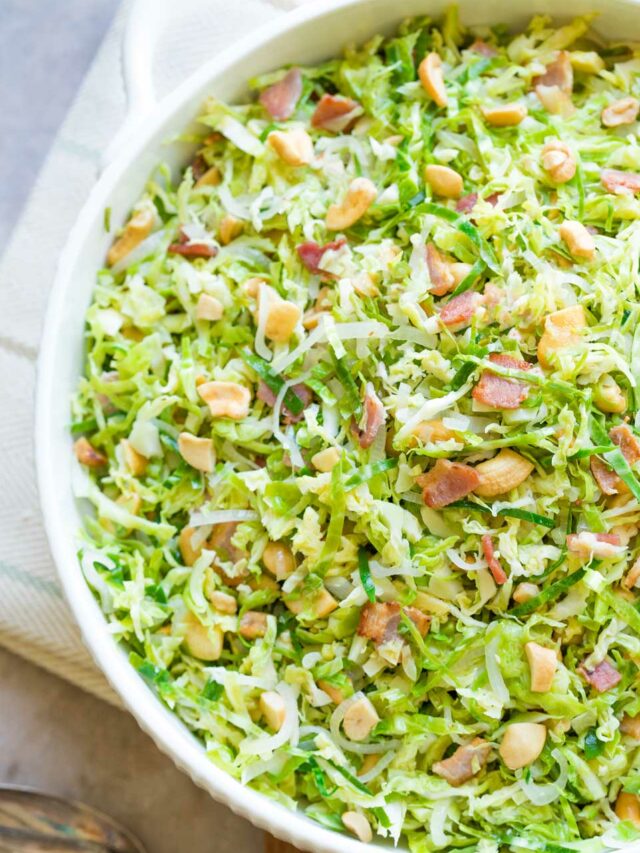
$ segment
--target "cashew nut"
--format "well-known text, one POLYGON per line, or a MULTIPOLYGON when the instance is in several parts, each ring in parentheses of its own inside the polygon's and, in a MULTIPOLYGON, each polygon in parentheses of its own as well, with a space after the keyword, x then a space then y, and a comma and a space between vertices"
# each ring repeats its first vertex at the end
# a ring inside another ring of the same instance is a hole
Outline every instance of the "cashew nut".
POLYGON ((638 117, 640 110, 640 100, 630 96, 615 101, 603 109, 601 116, 602 123, 607 127, 616 127, 634 123, 638 117))
POLYGON ((577 71, 589 74, 597 74, 605 68, 605 63, 601 56, 596 51, 572 51, 569 55, 571 66, 577 71))
POLYGON ((267 299, 267 317, 264 330, 265 337, 276 342, 285 342, 290 339, 302 314, 301 308, 294 303, 281 298, 277 291, 263 283, 259 288, 259 313, 261 309, 262 299, 267 299))
POLYGON ((337 705, 344 701, 345 698, 342 690, 336 687, 325 680, 321 679, 318 682, 318 687, 328 695, 333 703, 337 705))
POLYGON ((627 400, 625 395, 619 385, 611 375, 605 374, 600 379, 594 389, 594 400, 595 404, 601 411, 609 413, 621 413, 625 411, 627 407, 627 400))
POLYGON ((615 806, 615 814, 621 820, 626 820, 631 822, 638 828, 640 828, 640 800, 637 795, 621 791, 618 795, 615 806))
POLYGON ((537 348, 538 360, 543 367, 549 369, 552 365, 552 361, 557 351, 567 347, 575 346, 581 339, 580 331, 586 327, 583 305, 573 305, 555 312, 545 318, 545 327, 537 348))
POLYGON ((193 545, 193 537, 196 531, 194 527, 184 527, 181 531, 178 538, 179 549, 185 566, 192 566, 200 555, 202 550, 202 546, 195 548, 193 545))
POLYGON ((530 687, 533 692, 546 692, 550 690, 556 670, 558 661, 554 650, 540 645, 534 642, 529 642, 525 644, 525 651, 529 664, 531 676, 530 687))
POLYGON ((527 582, 523 582, 517 586, 513 593, 512 597, 516 603, 523 603, 533 598, 538 595, 540 591, 538 586, 535 584, 527 582))
POLYGON ((566 143, 559 140, 550 140, 544 146, 542 150, 542 163, 543 167, 548 173, 552 181, 558 184, 566 183, 572 179, 576 172, 577 164, 575 156, 571 149, 566 143))
POLYGON ((260 696, 259 703, 261 711, 268 725, 273 731, 278 732, 282 726, 286 718, 286 707, 283 697, 278 693, 274 691, 265 691, 260 696))
POLYGON ((354 701, 349 707, 346 712, 343 719, 343 725, 345 733, 350 740, 357 741, 365 740, 379 721, 379 717, 372 703, 366 696, 362 696, 354 701))
POLYGON ((595 251, 595 242, 593 237, 583 224, 577 221, 567 220, 561 224, 559 231, 560 236, 566 244, 571 254, 575 257, 590 260, 594 257, 595 251))
POLYGON ((498 127, 506 127, 519 125, 527 115, 527 109, 525 105, 521 103, 511 103, 488 108, 481 108, 485 119, 490 125, 498 127))
POLYGON ((269 542, 264 549, 262 557, 262 561, 266 569, 275 576, 277 580, 284 580, 295 571, 296 565, 296 560, 289 546, 281 542, 269 542))
POLYGON ((300 166, 309 164, 312 160, 314 152, 311 137, 303 128, 295 128, 288 131, 272 131, 267 138, 268 143, 274 150, 280 159, 292 166, 300 166))
POLYGON ((227 245, 242 233, 244 226, 243 221, 227 213, 222 219, 218 228, 219 240, 222 245, 227 245))
POLYGON ((120 443, 124 461, 131 474, 136 477, 143 476, 146 472, 148 462, 147 458, 138 452, 131 444, 128 439, 122 439, 120 443))
POLYGON ((425 169, 425 180, 431 187, 435 194, 447 198, 452 198, 456 199, 461 196, 463 189, 463 180, 461 175, 453 169, 446 166, 434 164, 428 164, 425 169))
POLYGON ((247 611, 241 616, 239 627, 239 634, 246 639, 256 639, 264 636, 267 629, 267 614, 257 611, 247 611))
POLYGON ((371 180, 361 177, 353 180, 350 184, 344 199, 341 204, 331 205, 327 211, 326 220, 326 225, 329 230, 338 231, 349 228, 365 214, 377 196, 377 189, 371 180))
POLYGON ((437 53, 433 52, 427 55, 421 62, 418 70, 419 78, 424 89, 438 107, 445 107, 448 102, 442 67, 442 61, 440 57, 437 53))
POLYGON ((198 320, 217 321, 223 316, 224 307, 218 299, 208 294, 201 294, 196 305, 196 317, 198 320))
POLYGON ((210 381, 198 386, 198 393, 208 406, 213 417, 227 417, 237 420, 241 420, 248 416, 251 399, 251 393, 247 388, 234 382, 218 381, 210 381))
POLYGON ((215 456, 213 450, 213 441, 209 438, 201 438, 185 432, 179 434, 178 439, 178 449, 180 454, 187 463, 198 470, 208 473, 212 472, 215 464, 215 456))
POLYGON ((311 459, 312 464, 319 472, 330 472, 340 460, 341 454, 340 449, 333 447, 329 447, 315 454, 311 459))
POLYGON ((107 255, 107 262, 108 266, 113 266, 125 257, 150 234, 154 224, 155 218, 153 213, 149 208, 145 208, 135 213, 130 219, 124 229, 120 237, 115 240, 107 255))
MULTIPOLYGON (((622 586, 628 590, 632 590, 640 578, 640 557, 638 557, 622 581, 622 586)), ((627 498, 625 494, 624 498, 626 503, 627 498)))
POLYGON ((216 186, 220 184, 222 179, 221 173, 216 166, 212 166, 204 172, 202 176, 195 183, 195 188, 200 188, 204 186, 216 186))
POLYGON ((412 435, 423 444, 430 443, 445 442, 456 438, 456 433, 444 426, 441 420, 420 421, 412 431, 412 435))
POLYGON ((355 835, 361 842, 366 843, 371 842, 373 836, 371 827, 367 819, 363 814, 353 811, 348 811, 343 813, 342 817, 342 821, 346 829, 355 835))
POLYGON ((547 733, 547 728, 543 724, 523 722, 510 724, 506 730, 499 748, 499 753, 508 768, 514 770, 527 766, 537 759, 545 745, 547 733))
POLYGON ((530 474, 535 467, 530 461, 508 448, 504 448, 496 456, 477 465, 475 469, 480 478, 480 483, 474 490, 476 494, 482 497, 491 497, 508 492, 520 485, 530 474))
MULTIPOLYGON (((324 586, 319 591, 315 593, 311 601, 313 614, 317 618, 325 618, 338 607, 338 603, 324 586)), ((289 610, 296 615, 302 613, 310 604, 308 596, 306 599, 299 599, 285 602, 289 610)))
POLYGON ((224 640, 224 633, 219 626, 208 627, 202 624, 192 611, 188 611, 183 620, 186 629, 183 642, 188 653, 202 660, 213 661, 220 659, 224 640))
POLYGON ((108 459, 103 453, 95 449, 85 437, 80 437, 74 444, 74 453, 79 462, 84 465, 91 468, 98 468, 107 464, 108 459))
POLYGON ((231 595, 215 589, 209 596, 209 599, 214 608, 219 612, 231 615, 236 613, 237 609, 237 600, 231 595))
POLYGON ((640 741, 640 714, 632 717, 625 713, 622 721, 620 725, 620 732, 636 740, 640 741))

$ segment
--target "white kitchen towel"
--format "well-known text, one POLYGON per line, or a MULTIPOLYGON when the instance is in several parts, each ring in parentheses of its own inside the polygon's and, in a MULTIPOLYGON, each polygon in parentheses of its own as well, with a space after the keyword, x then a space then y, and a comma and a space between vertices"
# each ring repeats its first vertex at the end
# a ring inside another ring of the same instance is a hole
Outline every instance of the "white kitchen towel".
MULTIPOLYGON (((101 154, 125 117, 126 107, 121 58, 121 42, 129 4, 125 1, 105 39, 50 152, 0 266, 0 644, 111 702, 118 701, 85 649, 61 591, 45 537, 39 507, 34 468, 33 402, 37 353, 45 307, 58 256, 68 232, 99 174, 101 154)), ((154 65, 154 79, 159 96, 165 94, 203 62, 257 26, 297 4, 294 0, 182 0, 175 5, 176 19, 159 38, 154 65)))

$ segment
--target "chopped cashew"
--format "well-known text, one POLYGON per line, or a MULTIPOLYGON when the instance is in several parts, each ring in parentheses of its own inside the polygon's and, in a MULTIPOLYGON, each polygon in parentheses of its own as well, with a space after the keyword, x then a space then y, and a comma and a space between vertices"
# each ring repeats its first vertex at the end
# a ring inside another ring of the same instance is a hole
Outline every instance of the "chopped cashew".
POLYGON ((586 327, 586 321, 582 305, 573 305, 555 312, 546 317, 544 331, 537 348, 538 360, 543 367, 549 369, 552 365, 552 359, 557 351, 578 344, 581 338, 580 331, 586 327))
POLYGON ((216 186, 220 184, 222 179, 221 173, 217 166, 212 166, 204 172, 200 178, 195 183, 195 188, 200 188, 204 186, 216 186))
POLYGON ((327 616, 338 607, 338 603, 324 586, 316 592, 310 600, 309 598, 293 600, 285 602, 287 607, 292 613, 297 614, 302 613, 311 603, 311 609, 314 615, 318 618, 323 618, 327 616))
POLYGON ((505 493, 520 485, 530 474, 534 470, 534 465, 526 459, 508 448, 504 448, 494 457, 477 465, 475 469, 480 478, 480 483, 473 491, 481 497, 491 497, 505 493))
POLYGON ((615 806, 615 814, 621 820, 628 820, 640 829, 640 800, 637 795, 621 791, 618 795, 615 806))
POLYGON ((344 701, 345 697, 341 689, 336 687, 325 680, 321 679, 318 682, 318 687, 328 695, 333 703, 337 705, 344 701))
POLYGON ((350 184, 342 203, 329 206, 326 217, 326 225, 328 229, 335 231, 347 229, 360 219, 366 212, 377 196, 377 189, 371 180, 361 177, 353 180, 350 184))
POLYGON ((567 143, 556 139, 549 141, 543 146, 541 159, 543 167, 548 174, 552 181, 558 184, 566 183, 574 177, 577 167, 577 163, 575 155, 567 143))
POLYGON ((91 468, 98 468, 107 464, 108 459, 103 453, 95 449, 85 437, 80 437, 74 444, 74 452, 77 459, 81 464, 91 468))
POLYGON ((265 691, 260 696, 259 703, 261 712, 270 728, 276 732, 280 730, 286 718, 286 707, 283 697, 278 693, 274 691, 265 691))
POLYGON ((311 137, 303 128, 295 128, 288 131, 273 131, 268 135, 267 140, 280 159, 289 165, 294 166, 308 165, 312 161, 314 152, 311 137))
POLYGON ((345 733, 350 740, 357 741, 365 740, 379 721, 379 717, 374 707, 371 702, 366 696, 362 696, 354 701, 349 707, 346 712, 343 719, 343 725, 345 733))
POLYGON ((244 283, 243 288, 245 292, 249 297, 254 298, 258 296, 260 287, 262 284, 266 284, 265 280, 259 277, 251 277, 244 283))
POLYGON ((296 560, 289 546, 281 542, 269 542, 264 549, 262 557, 262 561, 266 569, 274 575, 277 580, 284 580, 296 570, 296 560))
POLYGON ((195 614, 189 610, 183 619, 186 629, 183 642, 188 653, 202 660, 213 661, 220 659, 224 640, 224 633, 219 626, 209 627, 202 624, 195 614))
POLYGON ((530 687, 533 692, 546 692, 550 690, 556 670, 558 661, 555 650, 540 645, 534 642, 529 642, 525 644, 525 651, 529 664, 531 675, 530 687))
POLYGON ((420 63, 418 71, 420 81, 425 91, 439 107, 445 107, 448 102, 442 67, 442 61, 440 57, 437 53, 433 52, 427 55, 420 63))
POLYGON ((248 416, 251 399, 251 393, 247 388, 234 382, 216 381, 211 381, 199 385, 197 389, 200 396, 208 406, 213 417, 227 417, 237 420, 241 420, 248 416))
POLYGON ((567 246, 571 254, 575 257, 589 260, 593 258, 595 253, 595 242, 592 234, 587 230, 583 224, 577 221, 567 220, 560 225, 559 232, 560 236, 567 246))
POLYGON ((222 613, 229 614, 235 614, 237 611, 237 600, 230 594, 215 590, 209 596, 209 600, 215 609, 222 613))
POLYGON ((186 566, 192 566, 200 555, 203 546, 194 549, 193 542, 193 537, 196 532, 195 528, 186 526, 180 532, 178 539, 179 548, 183 561, 186 566))
POLYGON ((640 578, 640 557, 638 557, 622 581, 622 585, 625 589, 629 590, 633 589, 640 578))
POLYGON ((112 267, 125 257, 150 234, 154 224, 155 218, 153 212, 146 208, 137 212, 132 216, 121 234, 112 245, 107 255, 107 264, 112 267))
POLYGON ((484 117, 490 125, 498 127, 506 127, 519 125, 527 115, 527 109, 525 105, 521 103, 511 103, 482 109, 484 117))
POLYGON ((301 308, 294 303, 281 298, 277 292, 266 284, 262 284, 259 289, 258 301, 261 311, 261 303, 263 299, 267 299, 267 316, 264 331, 265 337, 276 342, 285 342, 290 339, 302 314, 301 308))
POLYGON ((201 294, 196 305, 196 318, 199 320, 216 321, 222 318, 224 307, 220 301, 215 297, 208 294, 201 294))
POLYGON ((371 842, 373 836, 371 827, 367 819, 363 814, 353 811, 347 811, 342 814, 342 821, 346 829, 355 835, 361 842, 366 843, 371 842))
POLYGON ((264 636, 267 629, 267 614, 257 611, 247 611, 241 616, 239 627, 239 634, 246 639, 256 639, 264 636))
POLYGON ((136 477, 144 475, 146 471, 148 462, 147 458, 138 452, 131 444, 128 439, 122 439, 120 443, 122 450, 123 458, 126 465, 130 472, 136 477))
POLYGON ((602 411, 608 413, 623 413, 627 407, 627 400, 625 394, 612 376, 608 374, 604 374, 599 380, 594 389, 594 393, 593 397, 595 405, 602 411))
POLYGON ((363 776, 373 769, 376 765, 380 759, 380 754, 374 754, 368 754, 364 756, 361 767, 358 771, 358 776, 363 776))
POLYGON ((412 436, 423 444, 428 443, 437 443, 451 440, 456 438, 456 433, 444 426, 442 420, 429 420, 419 422, 412 431, 412 436))
POLYGON ((508 768, 514 770, 527 766, 536 760, 542 751, 546 740, 547 730, 543 724, 523 722, 524 723, 514 723, 508 726, 502 739, 499 749, 499 753, 508 768))
POLYGON ((539 594, 539 587, 535 584, 527 582, 523 582, 517 586, 513 593, 512 597, 516 603, 523 603, 530 600, 539 594))
POLYGON ((462 195, 463 187, 463 180, 461 175, 457 172, 449 167, 435 164, 428 164, 425 169, 425 180, 429 184, 436 195, 444 197, 457 199, 462 195))
POLYGON ((571 51, 569 55, 571 66, 577 71, 589 74, 597 74, 605 68, 605 63, 601 56, 596 51, 571 51))
POLYGON ((341 456, 341 452, 340 449, 333 447, 329 447, 313 455, 311 461, 312 465, 319 471, 325 473, 331 471, 340 460, 341 456))
POLYGON ((244 226, 243 221, 227 213, 220 222, 218 229, 219 240, 222 245, 227 245, 242 233, 244 226))
POLYGON ((627 735, 635 740, 640 741, 640 714, 632 717, 625 713, 622 721, 620 725, 620 732, 627 735))
POLYGON ((215 458, 212 439, 197 437, 189 433, 184 432, 179 434, 178 439, 178 446, 179 452, 183 459, 190 465, 198 470, 208 473, 212 472, 215 464, 215 458))
POLYGON ((601 116, 602 123, 607 127, 616 127, 634 123, 638 117, 640 110, 640 100, 630 96, 618 100, 603 109, 601 116))

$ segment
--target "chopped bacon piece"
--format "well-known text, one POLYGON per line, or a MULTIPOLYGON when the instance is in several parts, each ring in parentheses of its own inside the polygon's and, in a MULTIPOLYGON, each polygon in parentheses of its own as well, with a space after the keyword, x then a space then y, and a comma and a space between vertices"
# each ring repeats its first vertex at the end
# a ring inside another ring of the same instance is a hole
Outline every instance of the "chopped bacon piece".
POLYGON ((193 160, 191 164, 192 173, 194 181, 199 180, 205 173, 209 167, 205 160, 203 156, 198 154, 193 160))
POLYGON ((456 204, 456 211, 460 213, 468 213, 472 211, 478 199, 478 193, 471 193, 461 197, 456 204))
POLYGON ((582 664, 578 667, 578 671, 593 688, 599 693, 604 693, 620 682, 622 676, 607 660, 603 660, 592 669, 588 669, 582 664))
POLYGON ((622 481, 618 475, 604 462, 596 456, 591 456, 590 461, 591 472, 599 487, 604 494, 609 495, 614 495, 618 493, 622 481))
POLYGON ((611 429, 609 435, 612 441, 618 446, 629 465, 634 465, 640 458, 640 442, 630 428, 626 424, 622 424, 611 429))
POLYGON ((398 637, 398 627, 401 616, 401 608, 399 603, 395 602, 373 603, 369 602, 362 607, 357 631, 358 635, 372 640, 377 645, 390 641, 398 637))
MULTIPOLYGON (((472 395, 474 399, 485 405, 500 409, 517 409, 528 395, 528 386, 523 382, 497 375, 486 369, 482 374, 480 380, 473 390, 472 395)), ((525 361, 513 357, 507 354, 490 354, 489 361, 506 368, 526 371, 531 369, 532 365, 525 361)))
POLYGON ((433 772, 442 777, 453 787, 458 787, 480 772, 487 762, 492 746, 481 738, 476 737, 469 743, 459 747, 449 758, 436 763, 432 767, 433 772))
POLYGON ((216 256, 218 252, 218 248, 205 243, 189 242, 189 238, 182 230, 179 235, 179 241, 171 244, 168 248, 169 253, 181 255, 190 258, 211 258, 216 256))
POLYGON ((491 58, 496 56, 497 52, 495 48, 488 44, 483 40, 478 38, 470 45, 468 49, 473 52, 477 53, 487 58, 491 58))
POLYGON ((613 169, 604 169, 601 173, 601 183, 608 192, 616 194, 627 195, 640 193, 640 173, 626 172, 613 169))
MULTIPOLYGON (((258 399, 270 406, 274 406, 277 396, 262 380, 259 383, 256 395, 258 399)), ((292 386, 290 390, 301 400, 305 409, 312 400, 312 392, 306 385, 299 383, 292 386)), ((283 404, 280 411, 284 414, 286 425, 299 422, 304 416, 303 412, 295 415, 283 404)))
POLYGON ((322 245, 314 242, 307 242, 297 246, 296 250, 303 264, 312 274, 321 275, 328 277, 333 277, 332 274, 321 269, 319 265, 325 252, 330 251, 336 251, 346 244, 346 239, 342 238, 322 245))
POLYGON ((386 414, 384 406, 376 394, 372 386, 368 383, 365 393, 364 402, 364 423, 362 428, 359 428, 355 421, 352 424, 352 430, 357 437, 360 445, 363 449, 369 448, 373 443, 380 429, 385 422, 386 414))
POLYGON ((488 564, 491 573, 496 584, 501 585, 507 581, 507 576, 500 562, 495 556, 492 538, 489 534, 484 534, 481 539, 484 556, 488 564))
POLYGON ((349 98, 328 94, 324 94, 318 103, 311 120, 311 125, 315 128, 337 133, 345 131, 363 111, 359 103, 349 98))
POLYGON ((532 81, 534 88, 541 86, 548 87, 556 87, 562 92, 569 95, 573 89, 573 71, 570 59, 570 54, 566 51, 560 51, 556 59, 546 66, 545 74, 534 77, 532 81))
POLYGON ((455 279, 450 267, 443 259, 437 248, 431 243, 426 244, 426 261, 429 273, 431 284, 431 292, 437 296, 442 296, 454 289, 455 285, 455 279))
POLYGON ((480 478, 474 468, 465 464, 453 462, 445 459, 438 459, 433 468, 427 473, 418 478, 419 485, 423 486, 423 499, 426 505, 432 508, 441 508, 463 498, 474 490, 480 484, 480 478))
POLYGON ((280 120, 287 120, 294 112, 302 91, 302 76, 299 68, 291 68, 281 80, 264 90, 260 96, 260 102, 273 119, 280 120))
POLYGON ((567 543, 567 547, 570 552, 575 553, 586 559, 597 558, 605 558, 618 555, 620 552, 621 544, 620 537, 616 534, 593 533, 589 531, 582 531, 577 534, 569 534, 566 539, 567 543))
POLYGON ((445 326, 463 328, 469 324, 477 308, 483 301, 482 296, 478 293, 474 291, 467 291, 455 296, 441 307, 440 317, 445 326))
POLYGON ((431 617, 415 607, 408 606, 404 608, 404 612, 416 626, 421 636, 424 637, 428 632, 431 622, 431 617))

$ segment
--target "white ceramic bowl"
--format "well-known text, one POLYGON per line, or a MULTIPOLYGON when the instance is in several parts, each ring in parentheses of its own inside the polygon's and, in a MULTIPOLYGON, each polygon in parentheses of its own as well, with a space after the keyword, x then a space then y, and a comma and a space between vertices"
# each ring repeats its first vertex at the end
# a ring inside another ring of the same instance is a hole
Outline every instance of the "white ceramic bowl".
MULTIPOLYGON (((63 587, 90 653, 138 722, 167 754, 212 796, 257 825, 303 849, 325 853, 356 853, 373 847, 325 829, 244 786, 210 763, 197 739, 152 693, 107 631, 105 620, 84 579, 75 553, 82 511, 72 494, 69 400, 82 370, 84 316, 91 297, 97 268, 101 268, 110 239, 103 229, 103 211, 110 206, 114 223, 121 223, 139 195, 154 165, 166 160, 175 168, 185 164, 188 153, 184 146, 164 143, 190 123, 207 94, 233 100, 246 94, 245 80, 286 63, 310 64, 338 54, 349 42, 360 42, 379 32, 390 32, 406 15, 441 13, 450 0, 336 0, 306 6, 281 17, 205 65, 158 106, 135 138, 106 170, 88 198, 62 254, 49 302, 39 359, 35 434, 39 487, 47 534, 63 587)), ((462 20, 469 25, 505 22, 514 28, 524 26, 534 12, 570 17, 592 11, 602 13, 595 27, 606 38, 640 41, 640 0, 565 0, 560 8, 556 0, 538 0, 534 8, 529 0, 458 0, 462 20)))

